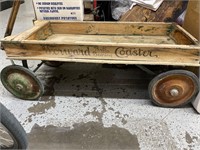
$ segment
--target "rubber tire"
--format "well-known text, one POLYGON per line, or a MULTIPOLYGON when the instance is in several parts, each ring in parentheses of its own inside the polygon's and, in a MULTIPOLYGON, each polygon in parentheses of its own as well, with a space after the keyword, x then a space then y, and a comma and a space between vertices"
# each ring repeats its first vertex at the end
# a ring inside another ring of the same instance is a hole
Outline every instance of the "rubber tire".
POLYGON ((148 87, 148 91, 150 98, 155 105, 162 107, 173 108, 180 107, 184 106, 192 101, 196 96, 199 90, 199 88, 200 86, 198 77, 192 72, 185 70, 170 70, 172 71, 168 71, 160 74, 153 78, 150 82, 148 87), (178 74, 187 75, 192 78, 195 83, 196 87, 195 90, 196 88, 195 94, 188 100, 186 102, 179 105, 174 106, 170 106, 163 104, 158 103, 156 100, 155 101, 152 95, 152 91, 153 87, 157 81, 168 75, 170 75, 171 74, 178 74))
MULTIPOLYGON (((10 135, 13 139, 14 140, 14 144, 12 148, 8 148, 11 149, 26 149, 28 145, 28 140, 27 135, 24 129, 19 122, 15 117, 4 105, 0 103, 0 115, 1 120, 0 120, 3 125, 7 128, 10 133, 10 135)), ((2 148, 0 147, 0 149, 4 149, 2 148)))

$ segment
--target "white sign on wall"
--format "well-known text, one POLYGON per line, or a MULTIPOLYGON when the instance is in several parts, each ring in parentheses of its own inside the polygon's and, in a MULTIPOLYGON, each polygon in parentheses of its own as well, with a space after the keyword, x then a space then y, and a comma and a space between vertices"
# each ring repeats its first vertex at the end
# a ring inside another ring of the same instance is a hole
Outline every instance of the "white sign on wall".
POLYGON ((84 14, 83 1, 84 0, 33 0, 33 4, 37 20, 60 20, 77 21, 83 21, 84 14))

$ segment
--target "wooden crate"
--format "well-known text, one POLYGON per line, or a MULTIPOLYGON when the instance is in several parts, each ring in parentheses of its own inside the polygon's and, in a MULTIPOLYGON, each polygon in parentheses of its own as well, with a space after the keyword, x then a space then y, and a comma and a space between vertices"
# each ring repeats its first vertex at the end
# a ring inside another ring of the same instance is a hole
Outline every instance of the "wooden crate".
POLYGON ((197 40, 182 28, 176 24, 170 23, 162 23, 150 22, 146 23, 128 22, 75 22, 50 21, 36 21, 33 28, 15 36, 10 36, 3 39, 2 44, 5 49, 8 59, 29 60, 42 60, 53 61, 76 62, 98 63, 121 64, 140 64, 163 65, 192 66, 200 66, 200 60, 199 56, 200 52, 200 47, 197 40))

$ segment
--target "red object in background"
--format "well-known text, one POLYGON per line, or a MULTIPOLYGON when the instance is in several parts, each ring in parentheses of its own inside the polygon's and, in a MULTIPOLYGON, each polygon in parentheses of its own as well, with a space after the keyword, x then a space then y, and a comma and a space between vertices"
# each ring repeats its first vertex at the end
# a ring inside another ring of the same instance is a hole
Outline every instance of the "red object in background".
MULTIPOLYGON (((97 0, 93 0, 93 8, 96 12, 97 6, 97 0)), ((98 15, 99 14, 95 14, 94 18, 96 21, 100 19, 98 15)))
POLYGON ((95 9, 97 6, 97 1, 95 0, 93 0, 93 8, 95 9))

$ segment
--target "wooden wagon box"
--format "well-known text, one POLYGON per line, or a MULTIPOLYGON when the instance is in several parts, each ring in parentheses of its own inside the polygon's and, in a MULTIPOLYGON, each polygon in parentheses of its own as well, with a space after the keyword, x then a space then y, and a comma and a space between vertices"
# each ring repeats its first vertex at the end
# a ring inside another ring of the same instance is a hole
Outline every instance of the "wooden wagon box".
POLYGON ((123 64, 140 64, 163 65, 192 66, 200 66, 200 47, 198 41, 180 26, 173 23, 157 23, 153 22, 151 23, 123 22, 73 22, 51 21, 41 21, 37 20, 33 28, 15 36, 9 36, 1 40, 3 46, 9 59, 28 60, 39 60, 54 61, 75 62, 100 63, 123 64))

